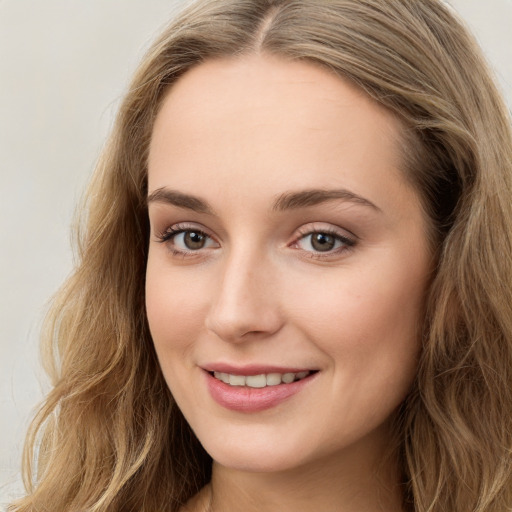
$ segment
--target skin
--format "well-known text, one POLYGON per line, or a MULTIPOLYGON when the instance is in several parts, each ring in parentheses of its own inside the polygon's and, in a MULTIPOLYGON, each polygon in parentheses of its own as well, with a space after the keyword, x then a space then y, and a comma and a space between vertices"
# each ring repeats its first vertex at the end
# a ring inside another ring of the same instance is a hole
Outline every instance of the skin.
POLYGON ((391 445, 390 421, 410 388, 416 369, 425 292, 432 264, 420 200, 403 175, 400 151, 400 122, 359 90, 311 63, 289 62, 268 56, 254 55, 241 58, 209 61, 186 73, 168 92, 155 123, 149 155, 149 210, 151 234, 147 272, 147 315, 163 374, 183 413, 214 462, 212 484, 188 504, 187 510, 205 510, 213 494, 213 510, 348 511, 400 511, 400 494, 394 458, 383 458, 391 445), (229 410, 213 401, 205 383, 204 367, 213 362, 275 365, 319 370, 298 394, 270 409, 251 413, 229 410), (284 195, 313 189, 346 190, 362 199, 344 197, 284 209, 276 208, 276 200, 284 195), (161 241, 170 228, 205 232, 204 247, 190 250, 182 233, 161 241), (197 211, 193 203, 174 205, 176 196, 158 194, 163 188, 199 198, 213 211, 197 211), (332 250, 318 251, 310 233, 333 232, 336 243, 332 250))

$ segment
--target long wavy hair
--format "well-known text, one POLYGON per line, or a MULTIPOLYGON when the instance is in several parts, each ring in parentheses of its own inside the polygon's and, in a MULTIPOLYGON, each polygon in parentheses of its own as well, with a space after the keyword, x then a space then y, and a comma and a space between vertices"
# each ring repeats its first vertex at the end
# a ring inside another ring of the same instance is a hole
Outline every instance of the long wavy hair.
POLYGON ((78 255, 76 270, 54 299, 43 334, 44 355, 54 387, 37 413, 28 436, 24 455, 26 496, 11 506, 10 511, 174 512, 211 479, 211 461, 182 417, 161 374, 146 321, 144 287, 149 232, 146 206, 148 149, 153 123, 165 92, 188 70, 208 59, 241 56, 255 52, 314 63, 353 83, 403 121, 404 176, 417 188, 430 223, 437 264, 427 298, 426 324, 416 382, 399 412, 396 424, 397 455, 403 477, 404 509, 417 512, 501 512, 512 509, 512 139, 510 118, 477 45, 448 7, 439 0, 203 0, 189 6, 163 33, 144 58, 124 99, 110 140, 98 164, 84 204, 77 237, 78 255))

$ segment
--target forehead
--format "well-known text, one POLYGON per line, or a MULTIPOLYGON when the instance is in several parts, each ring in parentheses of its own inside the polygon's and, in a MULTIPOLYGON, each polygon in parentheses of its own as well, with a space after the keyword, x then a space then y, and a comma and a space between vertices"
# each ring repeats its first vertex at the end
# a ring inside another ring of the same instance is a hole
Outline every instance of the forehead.
POLYGON ((190 127, 196 136, 202 135, 214 124, 219 128, 227 129, 228 115, 238 119, 238 128, 252 123, 251 128, 259 122, 262 127, 285 121, 297 122, 297 129, 306 127, 311 131, 340 127, 335 125, 329 126, 330 121, 342 122, 349 111, 358 111, 349 121, 353 127, 366 123, 366 129, 374 127, 373 131, 381 130, 380 136, 385 135, 391 140, 402 131, 400 123, 387 109, 377 103, 361 90, 340 77, 317 65, 307 61, 288 61, 277 57, 262 55, 252 55, 242 57, 211 60, 197 66, 183 75, 168 91, 154 127, 154 135, 164 125, 166 117, 174 116, 175 121, 179 121, 181 130, 190 127), (285 120, 278 116, 284 113, 288 114, 285 120), (369 116, 371 123, 367 123, 369 116))
POLYGON ((292 62, 273 57, 254 55, 241 58, 208 61, 189 71, 168 91, 155 121, 149 155, 149 190, 176 184, 185 192, 195 193, 199 186, 209 192, 225 192, 226 186, 253 196, 260 190, 273 188, 276 194, 287 188, 348 188, 371 199, 392 176, 399 188, 406 185, 403 177, 400 146, 401 124, 395 117, 360 90, 326 70, 308 62, 292 62))

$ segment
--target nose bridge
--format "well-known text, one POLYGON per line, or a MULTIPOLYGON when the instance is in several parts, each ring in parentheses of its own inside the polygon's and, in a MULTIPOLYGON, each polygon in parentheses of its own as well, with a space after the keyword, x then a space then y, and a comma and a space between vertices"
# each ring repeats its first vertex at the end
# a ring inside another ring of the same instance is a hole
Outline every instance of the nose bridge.
POLYGON ((272 334, 280 328, 281 321, 273 283, 275 271, 270 260, 261 252, 250 247, 240 247, 232 250, 226 257, 218 277, 217 286, 206 321, 207 328, 226 341, 240 341, 248 338, 251 333, 263 336, 272 334))

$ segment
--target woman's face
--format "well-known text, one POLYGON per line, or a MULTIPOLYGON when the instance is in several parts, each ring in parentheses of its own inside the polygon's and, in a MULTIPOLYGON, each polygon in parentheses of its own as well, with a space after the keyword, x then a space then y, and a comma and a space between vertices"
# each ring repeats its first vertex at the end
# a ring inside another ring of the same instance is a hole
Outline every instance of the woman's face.
POLYGON ((245 470, 264 471, 285 470, 355 452, 362 459, 375 457, 389 442, 389 420, 409 390, 415 374, 425 292, 432 263, 426 237, 427 226, 417 195, 403 177, 399 147, 400 123, 360 91, 312 64, 286 61, 271 57, 251 56, 240 59, 209 61, 186 73, 168 93, 156 119, 149 156, 149 213, 151 228, 146 288, 149 325, 163 373, 181 410, 209 454, 222 465, 245 470))

